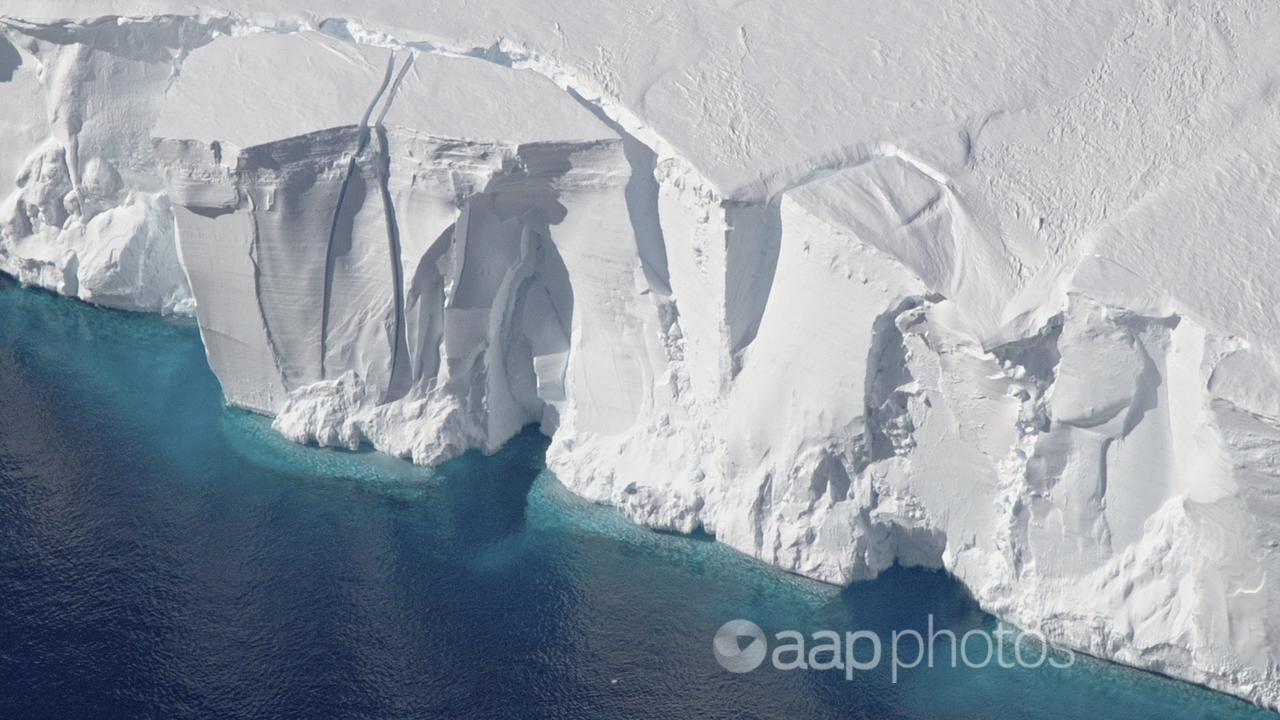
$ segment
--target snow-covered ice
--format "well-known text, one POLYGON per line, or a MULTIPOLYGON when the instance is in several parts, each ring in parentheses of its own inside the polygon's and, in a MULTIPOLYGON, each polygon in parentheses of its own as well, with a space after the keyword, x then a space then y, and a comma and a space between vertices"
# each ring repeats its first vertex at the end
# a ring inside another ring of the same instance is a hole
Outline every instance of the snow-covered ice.
POLYGON ((275 415, 275 428, 296 440, 380 450, 432 464, 474 447, 492 451, 530 422, 553 437, 547 462, 566 486, 656 528, 711 531, 719 541, 789 570, 837 583, 873 576, 895 562, 947 568, 993 613, 1073 647, 1280 707, 1280 228, 1280 6, 1259 2, 1117 3, 912 2, 646 3, 504 0, 346 3, 21 0, 0 9, 0 203, 0 270, 33 284, 113 307, 196 314, 211 364, 229 402, 275 415))

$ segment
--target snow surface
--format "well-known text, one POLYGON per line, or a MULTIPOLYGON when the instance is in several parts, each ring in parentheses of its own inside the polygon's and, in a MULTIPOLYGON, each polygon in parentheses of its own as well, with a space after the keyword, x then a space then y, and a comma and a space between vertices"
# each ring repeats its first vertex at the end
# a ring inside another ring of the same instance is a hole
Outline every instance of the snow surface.
POLYGON ((653 527, 712 532, 718 540, 785 569, 837 583, 873 576, 894 562, 947 568, 993 613, 1070 646, 1280 706, 1280 280, 1276 211, 1280 204, 1280 7, 1264 2, 1115 3, 801 2, 790 3, 366 2, 357 14, 340 2, 39 1, 0 7, 0 171, 15 182, 0 206, 0 271, 102 305, 195 314, 228 402, 273 414, 288 437, 353 448, 362 443, 428 464, 476 447, 491 451, 532 421, 553 437, 547 461, 565 485, 653 527))

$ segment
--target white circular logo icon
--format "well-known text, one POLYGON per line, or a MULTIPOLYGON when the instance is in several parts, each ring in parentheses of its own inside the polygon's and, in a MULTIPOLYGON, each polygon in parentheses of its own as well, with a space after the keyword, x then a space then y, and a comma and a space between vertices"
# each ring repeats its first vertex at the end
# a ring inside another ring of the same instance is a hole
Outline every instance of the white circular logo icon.
POLYGON ((767 653, 767 645, 764 633, 760 627, 751 621, 743 619, 735 619, 724 624, 717 632, 713 641, 713 651, 716 659, 723 668, 734 673, 747 673, 757 668, 763 661, 767 653))

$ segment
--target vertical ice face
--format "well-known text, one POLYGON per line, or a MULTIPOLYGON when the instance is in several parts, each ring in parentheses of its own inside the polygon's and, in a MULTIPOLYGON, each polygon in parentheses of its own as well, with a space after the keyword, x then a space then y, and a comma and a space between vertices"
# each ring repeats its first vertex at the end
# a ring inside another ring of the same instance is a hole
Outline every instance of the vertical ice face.
POLYGON ((278 425, 292 436, 346 445, 367 441, 425 463, 474 446, 492 450, 532 421, 551 429, 566 419, 586 431, 613 434, 635 423, 654 377, 663 372, 647 343, 661 334, 656 304, 633 300, 647 292, 625 198, 630 169, 618 136, 566 94, 539 76, 469 59, 449 59, 357 46, 317 34, 262 34, 221 41, 189 60, 170 90, 155 134, 175 204, 181 247, 194 290, 208 352, 230 402, 279 415, 278 425))
POLYGON ((316 0, 300 15, 27 23, 1 18, 0 93, 0 170, 17 179, 0 208, 0 271, 92 301, 153 310, 195 307, 211 364, 230 402, 272 414, 288 437, 351 448, 363 443, 424 463, 499 445, 528 422, 552 435, 547 462, 566 486, 656 528, 711 531, 720 541, 780 567, 837 583, 872 576, 895 562, 946 568, 988 609, 1075 647, 1278 705, 1280 698, 1276 574, 1280 569, 1280 401, 1275 233, 1265 209, 1280 203, 1271 35, 1280 15, 1236 2, 1201 8, 1022 5, 996 10, 862 4, 858 38, 824 17, 792 12, 784 34, 772 5, 722 11, 680 6, 690 21, 644 37, 628 10, 558 18, 483 0, 466 6, 368 2, 367 26, 337 18, 337 4, 316 0), (391 36, 418 22, 439 35, 391 36))

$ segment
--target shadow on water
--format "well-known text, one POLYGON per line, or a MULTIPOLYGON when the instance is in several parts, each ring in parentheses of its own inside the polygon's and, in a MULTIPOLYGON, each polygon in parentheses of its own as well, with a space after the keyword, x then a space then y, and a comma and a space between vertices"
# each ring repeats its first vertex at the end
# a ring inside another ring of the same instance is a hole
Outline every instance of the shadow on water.
POLYGON ((347 453, 297 446, 273 433, 268 419, 225 408, 192 325, 96 308, 0 283, 0 717, 671 718, 1139 718, 1274 717, 1218 695, 1090 660, 1063 672, 970 670, 914 672, 892 682, 886 666, 848 678, 839 672, 759 670, 741 676, 723 671, 711 654, 711 639, 724 621, 745 617, 768 632, 869 629, 887 638, 894 629, 923 629, 927 613, 956 633, 995 625, 945 574, 893 568, 876 579, 839 590, 760 565, 709 538, 652 533, 565 491, 543 467, 547 440, 528 427, 494 456, 471 452, 431 470, 373 453, 347 453))
POLYGON ((991 616, 981 610, 963 586, 941 571, 910 568, 895 565, 872 580, 855 582, 844 587, 830 609, 859 627, 887 631, 917 627, 924 628, 929 614, 935 618, 938 626, 962 631, 985 626, 992 621, 991 616))
POLYGON ((523 530, 526 524, 526 508, 529 494, 538 475, 544 468, 543 460, 549 441, 531 424, 505 445, 499 453, 491 456, 472 450, 439 466, 438 473, 446 490, 444 500, 461 534, 459 539, 465 543, 480 545, 502 540, 523 530))
POLYGON ((698 525, 691 532, 687 533, 664 529, 656 529, 652 530, 655 534, 684 539, 696 542, 716 542, 715 535, 706 530, 702 525, 698 525))
MULTIPOLYGON (((572 577, 529 546, 526 509, 547 441, 529 430, 493 457, 471 452, 433 471, 382 456, 298 447, 272 434, 267 419, 224 408, 193 327, 139 315, 101 310, 11 285, 0 290, 0 676, 0 717, 414 717, 503 717, 505 708, 530 704, 528 683, 511 684, 497 659, 510 658, 551 688, 569 684, 562 659, 576 655, 572 577)), ((544 692, 540 704, 548 708, 555 694, 544 692)))

